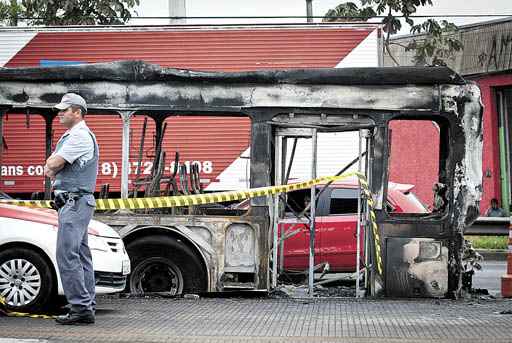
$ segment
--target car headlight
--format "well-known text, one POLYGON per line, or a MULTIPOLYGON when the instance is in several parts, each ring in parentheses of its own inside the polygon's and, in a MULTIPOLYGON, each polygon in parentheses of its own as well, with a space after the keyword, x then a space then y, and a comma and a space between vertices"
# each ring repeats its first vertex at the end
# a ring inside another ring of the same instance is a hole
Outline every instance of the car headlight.
POLYGON ((102 238, 98 236, 92 235, 88 235, 88 243, 89 247, 91 250, 95 250, 107 252, 109 251, 109 247, 105 240, 102 238))

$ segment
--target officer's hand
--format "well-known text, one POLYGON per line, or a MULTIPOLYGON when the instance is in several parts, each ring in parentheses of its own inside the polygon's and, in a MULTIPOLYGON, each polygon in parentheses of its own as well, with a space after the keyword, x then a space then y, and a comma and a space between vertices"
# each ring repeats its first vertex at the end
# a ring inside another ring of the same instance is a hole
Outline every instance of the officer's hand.
POLYGON ((44 168, 44 175, 48 177, 52 180, 56 179, 55 178, 55 172, 50 169, 45 165, 44 168))

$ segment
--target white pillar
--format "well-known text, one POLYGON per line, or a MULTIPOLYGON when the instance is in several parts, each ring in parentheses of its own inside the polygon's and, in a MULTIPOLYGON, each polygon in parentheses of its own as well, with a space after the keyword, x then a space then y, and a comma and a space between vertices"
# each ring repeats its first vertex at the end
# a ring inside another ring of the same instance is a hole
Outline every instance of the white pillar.
MULTIPOLYGON (((186 17, 186 4, 185 0, 168 0, 169 16, 170 17, 186 17)), ((170 24, 172 25, 177 24, 186 24, 186 19, 170 19, 169 25, 170 24)))
MULTIPOLYGON (((278 251, 279 241, 278 237, 279 223, 279 213, 280 193, 274 195, 273 220, 273 247, 272 254, 273 252, 272 279, 272 288, 277 288, 278 264, 278 251)), ((274 165, 275 181, 275 185, 280 185, 282 180, 281 179, 281 175, 282 171, 281 166, 281 155, 282 137, 275 135, 275 156, 274 165)))
POLYGON ((125 199, 128 198, 129 162, 130 140, 130 119, 134 112, 130 111, 119 111, 119 113, 123 122, 122 141, 122 157, 121 180, 121 198, 125 199))

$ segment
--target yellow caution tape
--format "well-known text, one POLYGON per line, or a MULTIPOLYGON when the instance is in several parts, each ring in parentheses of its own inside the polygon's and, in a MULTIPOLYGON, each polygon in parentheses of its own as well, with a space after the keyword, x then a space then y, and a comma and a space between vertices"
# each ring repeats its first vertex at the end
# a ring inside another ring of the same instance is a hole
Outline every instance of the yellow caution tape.
MULTIPOLYGON (((216 193, 173 196, 119 199, 96 199, 96 210, 139 209, 168 208, 190 206, 242 200, 249 198, 272 195, 280 193, 284 193, 309 188, 314 185, 337 181, 352 177, 357 177, 366 196, 370 214, 370 220, 374 237, 378 272, 382 275, 382 263, 380 251, 380 239, 377 225, 375 219, 375 213, 373 207, 373 200, 371 196, 365 176, 357 171, 336 176, 326 176, 298 183, 249 189, 245 190, 221 192, 216 193)), ((52 208, 50 200, 37 201, 27 200, 10 200, 0 200, 1 203, 40 208, 52 208)))
MULTIPOLYGON (((355 176, 364 181, 364 175, 356 172, 352 172, 338 176, 325 176, 303 182, 285 185, 263 187, 237 191, 231 191, 203 194, 172 196, 119 199, 96 199, 96 210, 102 210, 133 209, 141 209, 164 208, 181 207, 242 200, 249 198, 271 195, 309 188, 314 185, 340 180, 355 176)), ((40 201, 34 200, 22 200, 2 199, 0 203, 31 207, 44 208, 52 208, 50 200, 44 200, 40 201)), ((367 188, 366 181, 364 186, 367 188)))
POLYGON ((381 244, 379 232, 378 227, 376 220, 376 216, 373 205, 374 205, 372 197, 365 179, 358 175, 362 189, 365 194, 367 200, 369 216, 369 219, 372 230, 374 241, 375 251, 377 270, 378 274, 382 275, 383 272, 381 252, 381 244))
POLYGON ((0 315, 4 315, 10 317, 27 317, 31 318, 48 319, 53 319, 56 317, 54 316, 39 314, 33 314, 21 312, 10 311, 7 307, 5 299, 1 296, 0 297, 0 315))

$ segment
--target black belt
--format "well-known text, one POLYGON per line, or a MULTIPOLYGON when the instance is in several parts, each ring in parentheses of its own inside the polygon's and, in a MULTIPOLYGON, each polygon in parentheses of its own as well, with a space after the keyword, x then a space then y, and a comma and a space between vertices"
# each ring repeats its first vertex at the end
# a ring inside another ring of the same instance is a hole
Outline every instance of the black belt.
POLYGON ((55 194, 54 200, 52 203, 52 207, 56 210, 57 210, 63 207, 70 199, 75 200, 77 200, 84 195, 91 194, 93 194, 89 192, 62 192, 55 194))
POLYGON ((80 197, 84 195, 93 194, 93 192, 84 191, 80 191, 76 192, 71 191, 55 190, 54 192, 55 196, 58 194, 67 194, 75 196, 79 196, 80 197))

